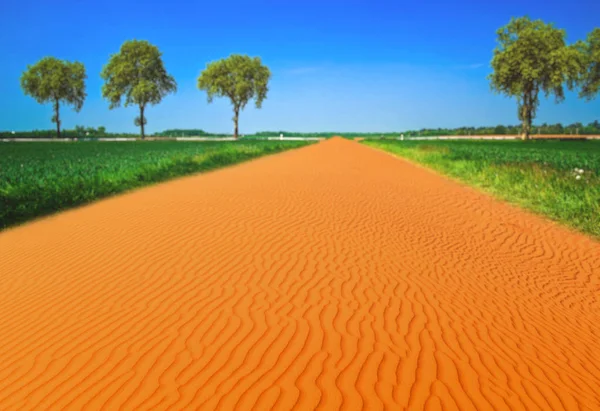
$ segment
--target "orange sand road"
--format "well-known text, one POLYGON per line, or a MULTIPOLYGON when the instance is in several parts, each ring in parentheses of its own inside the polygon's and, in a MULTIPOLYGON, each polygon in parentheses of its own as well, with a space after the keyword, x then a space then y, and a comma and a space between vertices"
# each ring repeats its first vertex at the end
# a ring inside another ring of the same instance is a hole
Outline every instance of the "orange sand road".
POLYGON ((185 178, 103 201, 0 234, 0 409, 271 409, 424 409, 599 409, 600 400, 600 244, 497 201, 419 167, 354 142, 336 139, 207 174, 185 178))

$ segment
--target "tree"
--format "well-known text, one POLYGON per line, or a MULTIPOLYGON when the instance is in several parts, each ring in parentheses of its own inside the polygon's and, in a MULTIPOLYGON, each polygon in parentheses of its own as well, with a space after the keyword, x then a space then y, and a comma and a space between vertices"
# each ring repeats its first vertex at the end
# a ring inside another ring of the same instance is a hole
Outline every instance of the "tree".
POLYGON ((502 135, 506 134, 506 127, 503 125, 499 125, 494 128, 494 134, 498 135, 502 135))
POLYGON ((144 40, 132 40, 124 42, 118 53, 111 55, 110 59, 101 72, 101 76, 105 83, 102 88, 102 96, 110 101, 110 109, 120 106, 123 96, 125 101, 123 106, 138 105, 140 112, 140 116, 135 118, 134 124, 140 127, 142 140, 145 138, 145 126, 147 122, 145 115, 145 109, 149 104, 156 105, 168 94, 176 91, 177 86, 173 77, 167 73, 161 58, 162 54, 157 47, 144 40))
POLYGON ((33 65, 28 65, 26 70, 20 78, 21 86, 25 94, 34 98, 37 102, 42 104, 49 102, 53 103, 53 107, 54 113, 52 118, 52 122, 56 123, 57 136, 59 139, 61 135, 60 126, 61 122, 60 117, 60 103, 72 105, 75 111, 79 112, 83 105, 86 96, 85 87, 85 79, 87 78, 84 65, 82 63, 65 61, 52 57, 45 57, 33 65))
POLYGON ((497 44, 491 64, 494 71, 488 77, 493 91, 517 98, 518 106, 518 116, 522 123, 522 139, 529 139, 532 121, 535 116, 539 102, 538 98, 539 92, 543 91, 546 97, 553 94, 557 103, 564 100, 564 84, 570 91, 574 88, 583 69, 583 59, 582 54, 577 46, 568 46, 565 42, 565 31, 554 27, 539 20, 532 21, 528 17, 512 18, 508 25, 501 28, 497 31, 497 44))
POLYGON ((563 126, 562 123, 556 123, 555 125, 551 126, 553 135, 554 134, 564 134, 565 131, 563 126))
POLYGON ((587 40, 584 44, 579 44, 584 56, 585 64, 585 68, 580 83, 581 88, 580 97, 584 97, 590 100, 595 97, 600 90, 600 28, 596 28, 588 35, 587 40))
POLYGON ((257 57, 252 58, 248 56, 234 54, 225 59, 209 63, 198 79, 198 89, 206 91, 210 104, 214 97, 229 97, 234 111, 234 137, 238 139, 238 128, 239 112, 244 109, 249 100, 254 98, 256 107, 261 108, 263 101, 266 97, 268 90, 268 84, 271 74, 269 68, 261 64, 261 59, 257 57))

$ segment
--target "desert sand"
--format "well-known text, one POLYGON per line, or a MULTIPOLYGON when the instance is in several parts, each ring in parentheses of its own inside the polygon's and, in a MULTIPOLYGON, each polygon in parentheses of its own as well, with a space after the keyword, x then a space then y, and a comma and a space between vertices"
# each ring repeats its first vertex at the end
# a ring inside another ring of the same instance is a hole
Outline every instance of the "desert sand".
POLYGON ((0 233, 0 410, 55 409, 203 409, 395 410, 404 409, 600 409, 600 243, 492 198, 421 167, 352 141, 335 139, 209 173, 187 177, 114 197, 0 233))

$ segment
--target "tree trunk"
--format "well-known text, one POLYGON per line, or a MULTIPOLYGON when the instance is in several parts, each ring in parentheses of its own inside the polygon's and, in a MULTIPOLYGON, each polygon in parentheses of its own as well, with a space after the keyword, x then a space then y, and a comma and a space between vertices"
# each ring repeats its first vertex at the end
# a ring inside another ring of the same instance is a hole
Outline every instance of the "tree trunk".
POLYGON ((521 111, 520 116, 522 123, 522 133, 521 138, 523 141, 531 139, 530 138, 532 118, 532 103, 531 93, 525 92, 523 99, 523 103, 520 109, 521 111))
POLYGON ((530 138, 529 124, 528 121, 526 116, 522 121, 522 131, 521 138, 523 141, 531 139, 530 138))
POLYGON ((145 138, 145 133, 144 126, 145 122, 144 113, 144 106, 142 105, 140 105, 140 117, 141 133, 141 137, 143 141, 145 138))
POLYGON ((233 117, 234 125, 234 137, 237 141, 238 137, 238 129, 239 111, 239 107, 235 107, 234 110, 234 119, 233 117))
POLYGON ((59 138, 61 137, 60 130, 60 125, 59 106, 59 100, 57 99, 55 103, 55 116, 57 131, 57 138, 59 138))

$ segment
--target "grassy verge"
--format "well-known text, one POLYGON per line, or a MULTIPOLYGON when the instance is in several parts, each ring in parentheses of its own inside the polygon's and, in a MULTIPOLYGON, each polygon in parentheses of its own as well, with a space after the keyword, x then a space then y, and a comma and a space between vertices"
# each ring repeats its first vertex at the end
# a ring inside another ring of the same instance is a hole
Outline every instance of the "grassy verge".
POLYGON ((365 141, 364 144, 384 150, 430 167, 444 174, 488 192, 502 199, 518 205, 576 229, 600 239, 600 142, 592 141, 534 141, 530 142, 510 141, 483 142, 473 141, 365 141))
POLYGON ((307 142, 219 142, 213 143, 156 141, 152 142, 85 142, 63 143, 0 143, 0 230, 42 216, 135 188, 193 173, 210 170, 266 155, 307 145, 307 142))

